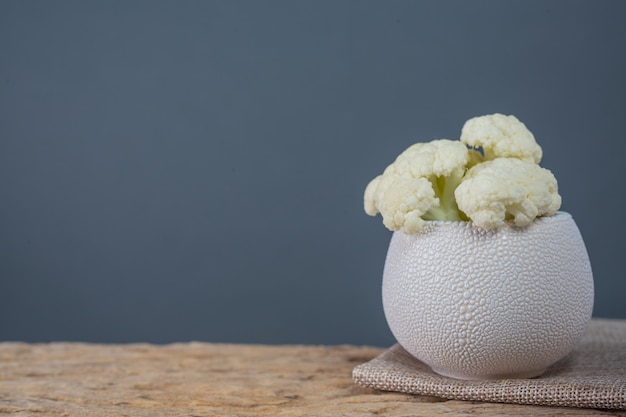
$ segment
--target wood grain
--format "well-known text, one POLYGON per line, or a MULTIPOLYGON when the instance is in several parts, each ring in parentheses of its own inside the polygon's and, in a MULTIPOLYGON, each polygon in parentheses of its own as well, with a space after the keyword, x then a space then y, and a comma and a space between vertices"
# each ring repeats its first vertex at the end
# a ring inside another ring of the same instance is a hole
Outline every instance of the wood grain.
POLYGON ((21 343, 0 343, 0 415, 25 416, 255 416, 451 416, 455 415, 582 416, 603 415, 626 416, 626 413, 597 410, 452 401, 436 398, 375 391, 359 387, 352 382, 351 374, 353 367, 382 353, 380 348, 348 346, 280 346, 189 343, 158 346, 145 344, 103 345, 76 343, 29 344, 21 343))

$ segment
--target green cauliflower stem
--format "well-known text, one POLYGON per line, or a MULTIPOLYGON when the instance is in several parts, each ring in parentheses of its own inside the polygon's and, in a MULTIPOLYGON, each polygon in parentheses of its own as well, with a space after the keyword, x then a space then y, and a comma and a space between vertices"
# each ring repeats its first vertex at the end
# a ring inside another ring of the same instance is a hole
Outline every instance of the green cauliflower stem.
POLYGON ((438 221, 468 221, 468 218, 458 207, 455 196, 455 190, 461 183, 464 176, 465 170, 455 170, 449 177, 444 176, 436 177, 431 181, 435 195, 439 200, 439 206, 431 208, 421 217, 425 220, 438 221))

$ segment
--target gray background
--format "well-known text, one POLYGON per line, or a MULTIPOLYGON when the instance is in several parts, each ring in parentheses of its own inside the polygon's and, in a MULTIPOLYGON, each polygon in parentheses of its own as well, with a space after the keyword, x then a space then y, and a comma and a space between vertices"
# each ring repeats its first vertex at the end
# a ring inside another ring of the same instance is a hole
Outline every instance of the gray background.
POLYGON ((0 340, 79 340, 101 342, 164 342, 194 340, 219 342, 392 344, 380 301, 381 272, 390 235, 379 218, 371 218, 362 211, 363 187, 412 142, 457 137, 466 118, 496 112, 515 114, 531 129, 544 150, 543 164, 558 177, 564 210, 573 214, 587 243, 596 282, 595 316, 626 318, 625 234, 626 6, 625 1, 326 2, 156 1, 0 1, 0 340))

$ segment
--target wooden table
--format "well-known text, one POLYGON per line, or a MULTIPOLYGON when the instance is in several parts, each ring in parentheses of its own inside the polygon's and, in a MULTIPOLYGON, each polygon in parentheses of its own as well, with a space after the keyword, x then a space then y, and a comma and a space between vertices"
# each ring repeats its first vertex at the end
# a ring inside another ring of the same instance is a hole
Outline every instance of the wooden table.
POLYGON ((381 348, 348 346, 281 346, 186 343, 160 346, 144 344, 112 345, 73 343, 36 344, 14 343, 0 343, 0 415, 29 416, 263 416, 362 416, 366 415, 403 416, 497 415, 540 416, 575 416, 610 415, 626 416, 626 412, 455 401, 369 390, 353 384, 351 377, 353 367, 374 357, 382 352, 381 348))

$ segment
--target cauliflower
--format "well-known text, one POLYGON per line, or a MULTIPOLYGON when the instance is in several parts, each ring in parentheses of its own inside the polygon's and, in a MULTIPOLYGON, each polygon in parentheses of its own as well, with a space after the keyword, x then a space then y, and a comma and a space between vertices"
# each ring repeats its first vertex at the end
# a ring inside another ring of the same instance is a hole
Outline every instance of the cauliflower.
POLYGON ((486 228, 494 228, 504 225, 506 220, 512 220, 516 226, 526 226, 538 216, 554 214, 559 208, 561 204, 561 198, 558 193, 557 181, 550 171, 526 160, 510 158, 500 158, 479 164, 471 168, 455 191, 455 196, 458 206, 476 225, 486 228))
POLYGON ((400 154, 394 162, 368 184, 364 196, 364 210, 371 216, 381 213, 384 224, 389 230, 412 234, 421 232, 427 221, 439 220, 448 221, 472 221, 480 227, 495 228, 510 222, 517 226, 527 225, 537 217, 552 215, 560 208, 561 202, 556 179, 550 171, 539 166, 542 152, 533 135, 517 117, 494 114, 469 119, 463 126, 460 141, 440 139, 425 143, 416 143, 400 154))
POLYGON ((483 160, 488 161, 497 158, 515 158, 528 160, 537 164, 542 160, 542 149, 536 142, 533 134, 513 115, 508 116, 500 114, 494 114, 485 116, 476 117, 466 121, 462 129, 460 141, 474 149, 482 149, 483 160))
POLYGON ((454 191, 464 175, 469 156, 467 147, 460 142, 444 139, 440 139, 425 143, 418 143, 411 146, 398 156, 394 163, 388 166, 383 173, 370 182, 365 190, 364 205, 366 213, 373 216, 380 212, 385 226, 391 230, 400 230, 408 234, 416 233, 421 230, 426 220, 460 220, 464 217, 457 207, 454 198, 454 191))

